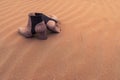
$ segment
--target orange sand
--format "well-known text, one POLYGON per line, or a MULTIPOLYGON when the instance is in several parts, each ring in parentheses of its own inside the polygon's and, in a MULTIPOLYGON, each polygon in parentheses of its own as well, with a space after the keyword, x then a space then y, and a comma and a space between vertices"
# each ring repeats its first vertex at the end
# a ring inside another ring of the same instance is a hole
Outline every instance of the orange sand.
POLYGON ((120 80, 120 0, 1 0, 0 3, 0 80, 120 80), (18 27, 24 27, 27 23, 27 14, 30 12, 43 12, 47 14, 53 14, 58 16, 62 23, 61 28, 62 26, 62 32, 59 34, 50 34, 48 40, 43 41, 35 38, 31 39, 27 39, 17 33, 18 27))

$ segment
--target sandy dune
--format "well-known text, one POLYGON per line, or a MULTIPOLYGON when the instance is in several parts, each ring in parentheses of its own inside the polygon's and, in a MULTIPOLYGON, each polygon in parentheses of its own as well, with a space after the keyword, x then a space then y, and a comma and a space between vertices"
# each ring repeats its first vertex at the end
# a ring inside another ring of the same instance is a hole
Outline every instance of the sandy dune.
POLYGON ((120 4, 120 0, 1 0, 0 3, 0 80, 120 80, 120 4), (47 14, 54 14, 58 16, 62 23, 61 28, 62 26, 62 32, 59 34, 55 34, 49 35, 48 40, 43 41, 35 38, 31 39, 27 39, 18 34, 17 31, 18 27, 24 27, 27 23, 27 14, 30 12, 43 12, 47 14))

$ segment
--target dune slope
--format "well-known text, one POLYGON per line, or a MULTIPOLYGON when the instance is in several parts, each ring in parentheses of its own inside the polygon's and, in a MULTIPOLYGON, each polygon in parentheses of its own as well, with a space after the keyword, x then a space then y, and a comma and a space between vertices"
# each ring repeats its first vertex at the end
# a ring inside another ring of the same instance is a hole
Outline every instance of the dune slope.
POLYGON ((1 0, 0 3, 0 80, 120 80, 120 4, 119 6, 120 0, 1 0), (24 27, 27 23, 27 15, 31 12, 41 12, 45 13, 49 15, 53 14, 58 16, 61 22, 62 32, 59 34, 48 34, 48 40, 43 41, 35 38, 29 39, 24 38, 23 36, 19 35, 17 31, 18 27, 24 27))

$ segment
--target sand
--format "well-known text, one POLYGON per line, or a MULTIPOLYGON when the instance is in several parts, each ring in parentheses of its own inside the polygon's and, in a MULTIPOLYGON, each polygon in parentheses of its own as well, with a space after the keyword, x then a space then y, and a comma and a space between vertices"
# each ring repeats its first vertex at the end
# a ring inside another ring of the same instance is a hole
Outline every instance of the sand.
POLYGON ((1 0, 0 3, 0 80, 120 80, 120 4, 119 6, 120 0, 1 0), (22 37, 24 36, 19 35, 17 31, 18 27, 23 27, 27 24, 28 12, 42 12, 48 15, 54 14, 54 15, 58 16, 61 22, 62 32, 59 34, 48 34, 48 40, 40 40, 36 38, 29 39, 22 37))

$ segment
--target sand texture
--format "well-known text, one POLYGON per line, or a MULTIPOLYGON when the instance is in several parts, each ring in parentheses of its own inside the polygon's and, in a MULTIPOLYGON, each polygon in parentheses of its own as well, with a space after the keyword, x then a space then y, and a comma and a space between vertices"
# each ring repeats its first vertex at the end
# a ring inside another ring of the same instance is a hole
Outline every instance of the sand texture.
POLYGON ((0 80, 120 80, 120 0, 0 0, 0 80), (62 32, 59 34, 48 34, 48 40, 40 40, 36 38, 29 39, 22 37, 24 36, 19 35, 17 31, 18 27, 22 27, 26 26, 28 17, 27 15, 31 12, 42 12, 48 15, 54 14, 54 15, 58 16, 61 22, 62 32))

